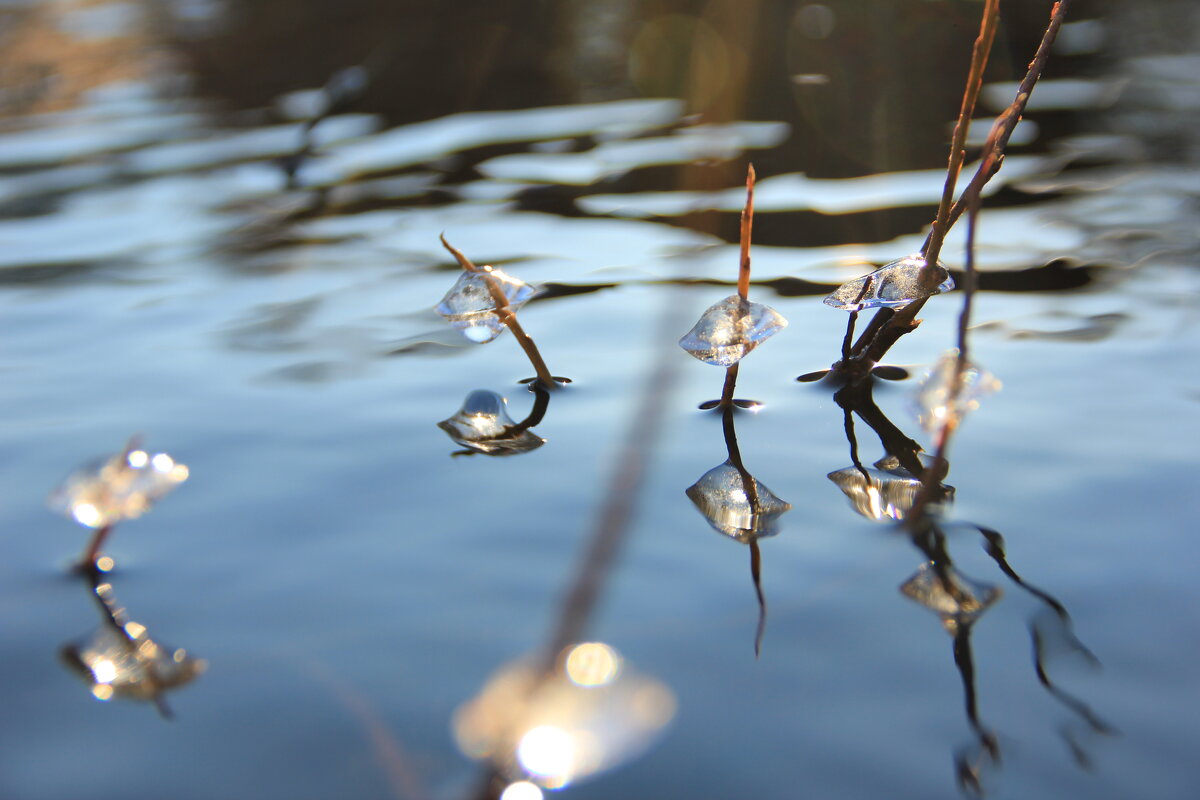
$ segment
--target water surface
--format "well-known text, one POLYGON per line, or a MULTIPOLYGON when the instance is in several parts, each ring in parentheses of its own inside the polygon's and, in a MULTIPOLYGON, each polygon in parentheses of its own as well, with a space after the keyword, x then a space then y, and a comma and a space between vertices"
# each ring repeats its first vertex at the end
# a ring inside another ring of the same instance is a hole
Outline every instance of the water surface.
MULTIPOLYGON (((1186 3, 1080 3, 980 220, 973 357, 1003 381, 952 441, 947 545, 961 574, 1003 593, 967 630, 952 631, 899 590, 927 560, 896 525, 865 518, 827 475, 853 465, 844 412, 827 387, 794 380, 837 359, 846 316, 820 303, 836 286, 919 249, 931 218, 977 11, 975 4, 752 4, 743 19, 722 4, 563 3, 541 15, 471 3, 472 12, 362 3, 9 3, 0 157, 0 365, 4 378, 0 502, 8 517, 0 606, 0 671, 11 689, 0 723, 0 793, 13 798, 155 796, 470 797, 481 769, 456 749, 450 717, 501 664, 543 646, 602 509, 650 381, 668 375, 624 547, 586 630, 672 689, 678 713, 655 746, 625 767, 564 789, 573 796, 953 797, 956 761, 976 768, 991 797, 1190 797, 1195 787, 1196 548, 1185 538, 1195 484, 1197 316, 1196 16, 1186 3), (202 676, 166 696, 171 721, 144 702, 96 700, 57 655, 104 623, 87 583, 66 573, 87 533, 44 508, 45 496, 78 463, 119 450, 133 433, 189 465, 191 478, 145 517, 118 526, 109 546, 113 596, 156 637, 208 661, 202 676), (733 419, 743 466, 791 508, 759 545, 767 618, 760 658, 754 654, 759 611, 747 545, 714 531, 685 491, 730 455, 721 416, 696 407, 720 395, 724 375, 675 345, 705 308, 734 292, 742 173, 751 159, 760 173, 752 295, 790 322, 742 363, 737 394, 764 404, 733 419), (460 269, 437 239, 441 233, 471 258, 550 289, 519 312, 553 374, 571 378, 532 430, 545 444, 506 459, 468 454, 439 427, 475 389, 500 393, 519 422, 539 399, 518 381, 534 374, 510 333, 482 346, 465 340, 432 311, 460 269), (369 88, 307 129, 331 74, 358 64, 369 88), (972 523, 1003 535, 1010 576, 972 523)), ((886 454, 877 427, 932 445, 909 410, 914 381, 882 382, 853 418, 857 456, 866 467, 886 454)), ((917 375, 953 343, 961 292, 935 297, 888 359, 917 375)), ((1045 18, 1041 8, 1013 11, 989 75, 989 119, 1025 65, 1045 18)), ((956 229, 942 258, 960 272, 965 242, 956 229)))

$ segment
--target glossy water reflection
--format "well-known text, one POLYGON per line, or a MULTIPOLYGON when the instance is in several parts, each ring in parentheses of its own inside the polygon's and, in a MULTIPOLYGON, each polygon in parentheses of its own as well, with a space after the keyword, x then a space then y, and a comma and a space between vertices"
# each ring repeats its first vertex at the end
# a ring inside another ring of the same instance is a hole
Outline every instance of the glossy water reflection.
POLYGON ((528 416, 519 423, 512 420, 507 411, 507 398, 489 390, 476 390, 471 392, 455 415, 438 423, 439 427, 466 450, 456 452, 451 455, 466 455, 478 453, 496 456, 514 455, 529 452, 542 446, 546 441, 529 430, 542 421, 549 406, 550 393, 540 387, 534 386, 535 401, 528 416))
POLYGON ((900 593, 935 613, 953 640, 953 659, 962 684, 966 718, 974 740, 954 751, 955 777, 961 790, 973 795, 985 794, 985 784, 1001 764, 1001 743, 994 729, 981 719, 973 634, 976 623, 1004 596, 999 586, 966 576, 955 565, 949 546, 950 527, 966 527, 981 534, 986 552, 1005 576, 1044 605, 1029 616, 1028 629, 1031 635, 1035 677, 1051 696, 1074 714, 1076 720, 1060 730, 1077 765, 1090 769, 1092 760, 1082 739, 1116 733, 1088 704, 1052 681, 1046 670, 1047 649, 1078 654, 1095 666, 1100 662, 1074 635, 1069 612, 1055 597, 1025 582, 1006 559, 1003 537, 994 530, 968 522, 946 522, 946 505, 954 500, 955 488, 941 484, 951 465, 923 453, 921 445, 903 434, 875 403, 871 378, 859 384, 843 387, 834 396, 844 413, 844 428, 854 465, 827 476, 844 491, 859 514, 875 522, 897 523, 926 560, 899 588, 900 593), (853 418, 857 416, 878 435, 886 453, 871 470, 860 463, 853 418))
POLYGON ((532 660, 507 665, 491 677, 478 696, 455 711, 454 730, 459 747, 472 758, 488 760, 510 782, 528 781, 548 789, 560 789, 636 756, 654 740, 675 714, 675 697, 664 684, 639 674, 623 662, 615 650, 603 643, 580 643, 560 655, 561 671, 546 679, 532 660))
MULTIPOLYGON (((571 798, 694 796, 952 797, 958 787, 999 797, 1190 798, 1195 785, 1194 638, 1185 634, 1197 597, 1191 536, 1196 346, 1196 31, 1189 3, 1075 0, 1050 69, 986 198, 975 241, 980 286, 970 356, 1004 377, 1005 391, 985 401, 942 459, 905 410, 914 381, 952 343, 957 291, 930 300, 922 326, 854 389, 796 385, 794 375, 825 376, 847 331, 819 298, 852 284, 851 311, 866 300, 864 275, 923 245, 941 184, 978 4, 935 0, 894 3, 704 2, 418 3, 414 0, 63 3, 0 2, 0 290, 0 370, 5 378, 0 494, 10 530, 0 583, 0 676, 13 686, 0 727, 0 796, 37 800, 82 796, 263 797, 543 797, 564 781, 571 798), (72 525, 46 514, 42 498, 81 453, 101 451, 142 429, 193 468, 187 484, 119 542, 122 568, 81 589, 61 576, 72 525), (712 415, 693 410, 718 387, 674 342, 715 300, 738 291, 790 321, 756 354, 735 400, 736 363, 712 415), (437 241, 441 231, 465 254, 545 291, 518 312, 550 362, 577 380, 567 392, 507 319, 522 297, 465 309, 518 340, 476 347, 433 309, 466 268, 437 241), (511 717, 472 740, 493 751, 480 768, 446 732, 456 708, 478 710, 493 681, 512 674, 511 717), (733 288, 749 154, 759 172, 754 277, 733 288), (67 635, 95 629, 68 648, 86 690, 175 708, 170 727, 138 705, 88 702, 68 672, 46 666, 67 635), (523 459, 445 458, 450 450, 523 459), (158 634, 189 645, 180 662, 158 634), (214 665, 201 681, 191 647, 214 665)), ((1049 5, 1008 3, 986 83, 1023 73, 1049 5)), ((965 239, 956 226, 940 257, 961 287, 965 239)))
POLYGON ((169 648, 151 637, 145 626, 133 620, 117 600, 109 576, 98 570, 88 570, 86 576, 90 594, 101 616, 101 622, 95 633, 76 643, 64 645, 60 652, 63 662, 87 683, 93 696, 102 701, 123 698, 151 702, 164 718, 170 718, 172 713, 164 694, 190 683, 206 669, 206 662, 191 655, 182 648, 169 648))

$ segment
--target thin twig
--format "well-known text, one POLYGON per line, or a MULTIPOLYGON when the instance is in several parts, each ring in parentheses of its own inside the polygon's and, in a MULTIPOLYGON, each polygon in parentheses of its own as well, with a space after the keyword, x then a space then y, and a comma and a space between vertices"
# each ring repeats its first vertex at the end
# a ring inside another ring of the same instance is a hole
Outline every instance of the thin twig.
MULTIPOLYGON (((740 253, 738 283, 738 295, 742 302, 742 311, 746 312, 738 321, 742 325, 749 321, 748 297, 750 284, 751 264, 750 250, 751 246, 753 218, 753 194, 756 177, 753 165, 748 165, 746 183, 747 195, 746 202, 740 216, 740 253)), ((718 404, 719 408, 731 408, 733 401, 733 394, 738 372, 738 364, 736 363, 727 368, 726 378, 721 399, 718 404)))
POLYGON ((500 320, 513 334, 534 367, 538 383, 547 390, 553 390, 559 387, 558 381, 553 377, 531 337, 523 330, 503 290, 492 276, 493 268, 489 266, 480 267, 476 265, 464 254, 449 243, 443 234, 439 237, 443 245, 455 258, 464 270, 482 276, 495 306, 495 313, 500 320))
MULTIPOLYGON (((1071 0, 1059 0, 1053 7, 1048 25, 1037 50, 1011 104, 995 121, 983 149, 982 162, 957 201, 948 213, 944 227, 935 224, 925 247, 926 260, 931 263, 940 249, 940 241, 971 204, 980 200, 984 186, 1001 168, 1008 143, 1012 133, 1023 114, 1031 94, 1046 65, 1050 51, 1065 18, 1071 0)), ((864 334, 854 348, 856 367, 851 370, 855 376, 869 372, 869 367, 881 359, 900 338, 917 327, 916 315, 924 305, 925 299, 915 301, 889 317, 885 323, 869 328, 870 338, 864 334)), ((843 362, 842 370, 851 366, 843 362)))
POLYGON ((114 525, 110 524, 97 529, 93 535, 80 561, 79 566, 82 570, 95 570, 102 545, 113 530, 114 525))
POLYGON ((1071 0, 1058 0, 1052 9, 1050 21, 1028 70, 1018 87, 1014 101, 995 121, 983 148, 983 162, 950 212, 951 225, 968 209, 972 196, 980 197, 983 187, 1001 168, 1008 142, 1044 69, 1054 42, 1063 23, 1071 0))
POLYGON ((732 365, 727 368, 725 380, 723 385, 722 396, 717 406, 723 409, 728 409, 733 407, 733 395, 735 390, 739 367, 740 362, 732 365))
POLYGON ((747 196, 746 203, 740 215, 740 262, 738 284, 738 294, 744 300, 748 300, 748 295, 750 283, 750 253, 753 218, 753 196, 756 174, 751 163, 748 167, 746 182, 747 196))
POLYGON ((932 232, 924 250, 927 265, 936 265, 946 232, 957 180, 965 155, 965 143, 976 104, 983 82, 983 74, 991 51, 999 21, 999 0, 986 0, 979 34, 975 40, 970 68, 959 113, 952 137, 947 175, 932 232))
POLYGON ((842 351, 842 356, 843 360, 848 360, 851 356, 851 344, 858 315, 862 309, 861 303, 872 287, 874 278, 869 274, 864 280, 864 284, 854 302, 857 307, 850 313, 847 326, 847 330, 843 340, 842 351))

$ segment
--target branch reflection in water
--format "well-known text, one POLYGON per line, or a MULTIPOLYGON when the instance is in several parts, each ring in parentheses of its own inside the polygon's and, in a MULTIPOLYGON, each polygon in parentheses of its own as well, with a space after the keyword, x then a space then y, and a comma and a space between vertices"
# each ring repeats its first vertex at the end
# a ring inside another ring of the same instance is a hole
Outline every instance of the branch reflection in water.
MULTIPOLYGON (((916 503, 922 487, 922 477, 932 462, 922 451, 921 445, 906 435, 887 418, 874 401, 872 379, 861 383, 846 385, 834 395, 834 399, 843 410, 845 432, 850 446, 851 466, 831 472, 828 476, 847 496, 858 513, 869 519, 881 522, 903 520, 916 503), (854 425, 855 413, 879 435, 885 455, 874 463, 874 468, 865 468, 859 457, 854 425)), ((953 487, 938 484, 933 502, 940 505, 952 502, 954 493, 953 487)))
MULTIPOLYGON (((456 711, 454 725, 459 747, 470 757, 485 761, 479 783, 469 796, 483 800, 538 800, 544 788, 559 788, 596 772, 620 765, 648 747, 662 732, 675 713, 675 696, 664 683, 637 675, 625 665, 615 649, 605 643, 585 641, 585 633, 630 527, 646 476, 649 458, 661 435, 668 396, 676 382, 673 363, 664 352, 643 383, 640 399, 620 448, 605 497, 544 646, 533 655, 501 668, 475 697, 456 711)), ((538 398, 530 418, 508 429, 521 428, 523 434, 541 419, 548 401, 547 392, 564 380, 551 376, 527 337, 521 340, 539 375, 530 384, 538 398)), ((661 334, 672 329, 676 322, 672 306, 662 315, 661 334)), ((500 406, 494 397, 478 397, 479 402, 493 409, 500 406)), ((514 315, 504 321, 520 339, 514 315)), ((451 248, 461 265, 469 271, 469 261, 451 248)))
MULTIPOLYGON (((727 450, 727 460, 703 474, 699 480, 686 490, 687 495, 715 530, 749 546, 751 558, 751 575, 759 606, 759 618, 756 630, 754 647, 756 656, 760 655, 767 615, 767 605, 761 582, 761 556, 758 539, 778 534, 779 518, 793 507, 781 499, 749 473, 743 464, 734 423, 735 405, 727 404, 721 408, 724 438, 727 450)), ((726 382, 726 394, 731 397, 736 379, 735 373, 733 379, 726 382)))
POLYGON ((585 642, 567 648, 560 654, 552 671, 547 676, 536 658, 525 658, 504 666, 493 675, 478 695, 454 712, 454 735, 462 751, 473 758, 489 760, 494 770, 510 782, 503 796, 515 785, 528 784, 547 789, 560 789, 582 778, 625 762, 644 752, 675 713, 674 695, 663 683, 631 670, 613 647, 599 642, 585 642))
MULTIPOLYGON (((88 684, 93 697, 103 701, 124 698, 153 703, 163 719, 171 719, 172 713, 164 697, 165 693, 190 683, 206 669, 206 662, 189 655, 187 650, 170 648, 151 638, 145 626, 132 620, 115 598, 112 586, 102 568, 84 570, 90 594, 100 613, 101 623, 95 632, 81 641, 64 645, 60 652, 63 662, 88 684)), ((111 568, 111 559, 101 558, 101 567, 111 568)))
POLYGON ((751 265, 750 251, 753 225, 755 172, 752 165, 748 165, 746 181, 746 202, 740 217, 740 255, 737 292, 709 307, 695 324, 679 341, 681 348, 702 362, 726 368, 726 379, 720 399, 701 403, 700 409, 737 407, 753 409, 762 405, 752 400, 734 399, 733 393, 741 360, 761 343, 787 326, 787 320, 772 308, 749 300, 751 265))
POLYGON ((546 442, 530 429, 541 422, 549 406, 550 393, 535 382, 529 387, 536 397, 530 412, 521 422, 514 422, 507 412, 507 399, 496 392, 481 389, 470 392, 457 414, 437 424, 455 442, 466 449, 453 452, 451 456, 466 456, 478 454, 493 456, 506 456, 527 453, 540 447, 546 442))
POLYGON ((999 765, 1001 754, 998 737, 981 718, 977 696, 976 671, 972 637, 976 622, 1003 596, 1000 587, 968 577, 955 567, 947 545, 947 529, 963 527, 980 532, 985 552, 1011 582, 1038 601, 1040 608, 1028 621, 1036 680, 1053 699, 1072 714, 1071 721, 1061 726, 1060 733, 1074 761, 1082 767, 1090 769, 1089 739, 1117 732, 1085 702, 1058 685, 1050 676, 1050 663, 1057 656, 1073 656, 1092 666, 1100 666, 1097 657, 1075 636, 1068 611, 1053 595, 1025 581, 1007 560, 1004 538, 997 531, 969 522, 950 522, 942 518, 956 491, 942 482, 950 467, 945 457, 930 456, 883 413, 873 398, 873 378, 860 383, 843 386, 833 397, 842 409, 852 466, 831 472, 828 477, 845 493, 857 513, 876 522, 899 522, 925 560, 899 590, 903 595, 936 613, 953 640, 952 653, 963 689, 965 715, 973 736, 973 743, 958 749, 954 757, 956 779, 961 789, 972 794, 983 794, 986 771, 999 765), (885 454, 870 469, 861 463, 854 423, 856 416, 877 434, 885 454))

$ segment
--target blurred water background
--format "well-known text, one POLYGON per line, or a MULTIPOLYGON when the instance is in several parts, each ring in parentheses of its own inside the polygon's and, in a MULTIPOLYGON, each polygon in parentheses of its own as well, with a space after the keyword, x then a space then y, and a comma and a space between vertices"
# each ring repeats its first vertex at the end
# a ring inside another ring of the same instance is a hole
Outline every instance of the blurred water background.
MULTIPOLYGON (((451 717, 499 667, 544 643, 608 494, 648 382, 667 375, 626 542, 588 630, 671 691, 675 718, 639 759, 561 789, 571 797, 954 797, 978 781, 991 797, 1187 798, 1195 795, 1200 613, 1194 524, 1200 167, 1200 7, 1182 0, 1077 1, 980 217, 974 356, 1005 384, 965 424, 950 452, 950 546, 957 568, 999 599, 970 625, 948 624, 899 591, 925 561, 865 486, 826 477, 852 465, 845 415, 826 388, 794 379, 836 361, 846 318, 819 301, 841 283, 918 250, 933 215, 981 4, 956 0, 592 0, 420 3, 407 0, 7 0, 0 4, 0 501, 6 519, 0 573, 0 795, 6 798, 471 797, 480 771, 456 746, 451 717), (45 496, 81 461, 120 450, 132 434, 189 465, 190 479, 144 518, 121 525, 110 540, 109 596, 154 637, 206 660, 205 672, 164 697, 172 720, 133 700, 98 702, 59 656, 106 622, 91 586, 66 572, 87 532, 46 509, 45 496), (752 293, 791 323, 744 363, 737 391, 765 405, 735 418, 744 467, 790 507, 761 544, 762 587, 770 609, 759 659, 750 548, 715 531, 685 491, 728 456, 721 418, 696 407, 720 394, 722 376, 675 345, 702 310, 733 291, 746 162, 759 172, 752 293), (547 288, 519 316, 553 371, 574 381, 545 404, 517 382, 533 372, 509 333, 484 346, 468 342, 432 311, 459 271, 437 239, 441 233, 471 258, 547 288), (505 395, 514 420, 540 409, 535 443, 509 458, 469 455, 438 426, 478 389, 505 395), (980 533, 967 521, 1004 535, 1006 562, 980 533)), ((1009 102, 1050 14, 1047 2, 1006 2, 973 140, 1009 102)), ((879 385, 867 414, 852 416, 860 460, 881 459, 883 431, 931 445, 910 413, 913 380, 879 385)), ((953 343, 959 292, 927 304, 923 325, 888 356, 917 375, 953 343)), ((942 260, 961 271, 964 232, 954 229, 942 260)))

